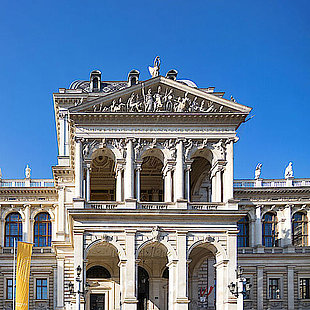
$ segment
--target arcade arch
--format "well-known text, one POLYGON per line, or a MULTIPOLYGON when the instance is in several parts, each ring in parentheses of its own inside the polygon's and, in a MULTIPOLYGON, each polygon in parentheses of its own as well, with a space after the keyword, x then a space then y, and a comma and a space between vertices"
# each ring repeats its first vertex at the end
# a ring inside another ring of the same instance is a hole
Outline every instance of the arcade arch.
POLYGON ((107 148, 103 148, 97 150, 92 154, 90 176, 90 200, 95 201, 115 201, 116 191, 116 187, 115 156, 111 150, 107 148))
POLYGON ((211 164, 213 159, 212 152, 208 149, 204 148, 206 149, 198 150, 191 156, 191 164, 190 168, 189 183, 190 189, 188 192, 188 196, 190 196, 190 201, 197 202, 210 202, 212 193, 211 172, 211 164))
POLYGON ((147 243, 144 247, 140 249, 138 256, 138 305, 137 310, 156 309, 168 310, 168 301, 169 279, 169 274, 166 270, 166 265, 168 264, 167 249, 162 243, 156 241, 151 243, 147 243))

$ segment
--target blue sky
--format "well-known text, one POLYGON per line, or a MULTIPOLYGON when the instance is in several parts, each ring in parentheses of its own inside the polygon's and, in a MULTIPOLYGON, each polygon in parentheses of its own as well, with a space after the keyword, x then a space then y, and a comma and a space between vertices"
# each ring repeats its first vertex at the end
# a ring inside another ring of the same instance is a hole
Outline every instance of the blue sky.
POLYGON ((68 87, 74 79, 88 79, 91 69, 101 69, 105 80, 124 80, 132 68, 139 69, 142 79, 150 78, 146 66, 151 65, 155 56, 160 54, 162 61, 162 75, 172 68, 179 70, 179 77, 191 79, 200 87, 216 86, 216 90, 226 91, 226 99, 232 94, 240 103, 253 107, 254 118, 241 126, 238 133, 240 140, 235 146, 235 178, 252 178, 255 165, 259 162, 263 163, 262 178, 282 178, 287 163, 292 160, 296 177, 310 177, 309 115, 310 111, 309 95, 310 75, 310 0, 259 0, 255 1, 241 0, 220 0, 182 1, 178 0, 136 1, 2 1, 0 13, 0 101, 1 107, 0 162, 3 178, 23 178, 25 165, 30 163, 33 178, 52 177, 51 166, 57 164, 57 152, 52 95, 59 88, 68 87))

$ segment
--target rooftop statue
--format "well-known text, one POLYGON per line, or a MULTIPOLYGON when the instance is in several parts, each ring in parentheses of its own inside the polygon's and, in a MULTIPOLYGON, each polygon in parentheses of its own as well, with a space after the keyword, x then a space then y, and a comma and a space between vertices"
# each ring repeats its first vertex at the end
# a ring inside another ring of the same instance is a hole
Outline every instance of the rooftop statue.
POLYGON ((31 169, 27 163, 27 167, 25 169, 25 175, 26 179, 30 179, 31 173, 31 169))
POLYGON ((258 163, 255 169, 255 180, 259 179, 261 174, 262 164, 260 163, 258 163))
POLYGON ((291 178, 293 177, 293 173, 292 162, 290 162, 286 168, 285 171, 285 179, 291 178))
POLYGON ((160 59, 159 55, 158 57, 157 55, 154 61, 154 67, 150 67, 149 65, 149 71, 152 77, 153 78, 159 76, 160 64, 161 64, 160 59))

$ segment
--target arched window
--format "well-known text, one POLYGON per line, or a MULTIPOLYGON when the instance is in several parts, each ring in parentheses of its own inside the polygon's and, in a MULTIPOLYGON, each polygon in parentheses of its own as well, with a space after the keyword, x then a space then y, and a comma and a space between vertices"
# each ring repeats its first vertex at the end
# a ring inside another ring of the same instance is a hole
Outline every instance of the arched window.
POLYGON ((248 247, 249 245, 249 218, 247 215, 237 222, 239 231, 237 241, 238 247, 248 247))
POLYGON ((270 212, 267 212, 263 217, 263 229, 262 234, 263 234, 262 238, 263 244, 264 246, 269 247, 278 246, 277 233, 277 220, 276 215, 270 212))
POLYGON ((14 245, 14 239, 16 239, 16 241, 22 241, 22 220, 20 214, 17 212, 13 212, 15 213, 11 213, 6 217, 5 224, 5 246, 9 247, 13 247, 14 245))
POLYGON ((51 241, 52 231, 50 217, 48 213, 44 212, 45 213, 40 213, 36 215, 34 225, 34 246, 36 247, 40 247, 51 246, 51 241))
POLYGON ((111 274, 110 273, 107 269, 102 266, 94 266, 90 268, 89 268, 86 273, 86 277, 89 278, 111 278, 111 274))
POLYGON ((98 78, 94 78, 93 81, 93 89, 98 89, 98 78))
POLYGON ((292 242, 294 246, 306 246, 308 245, 308 241, 307 236, 308 238, 307 227, 308 223, 306 214, 302 212, 297 212, 293 215, 292 222, 292 242))

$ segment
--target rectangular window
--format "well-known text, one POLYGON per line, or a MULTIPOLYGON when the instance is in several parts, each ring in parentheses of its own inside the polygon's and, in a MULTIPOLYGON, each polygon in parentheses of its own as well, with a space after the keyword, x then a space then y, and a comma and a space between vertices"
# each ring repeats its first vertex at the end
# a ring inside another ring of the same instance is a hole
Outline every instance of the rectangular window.
POLYGON ((47 296, 47 280, 46 278, 44 279, 36 279, 36 299, 39 300, 44 300, 48 299, 47 296))
POLYGON ((13 279, 7 279, 6 282, 6 299, 13 299, 13 279))
POLYGON ((300 281, 300 298, 303 299, 310 299, 310 278, 301 278, 300 281))
POLYGON ((268 288, 269 290, 269 299, 280 299, 280 279, 278 278, 269 278, 268 288))

